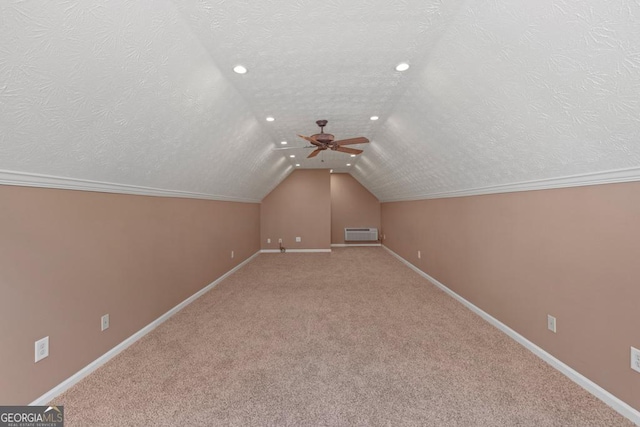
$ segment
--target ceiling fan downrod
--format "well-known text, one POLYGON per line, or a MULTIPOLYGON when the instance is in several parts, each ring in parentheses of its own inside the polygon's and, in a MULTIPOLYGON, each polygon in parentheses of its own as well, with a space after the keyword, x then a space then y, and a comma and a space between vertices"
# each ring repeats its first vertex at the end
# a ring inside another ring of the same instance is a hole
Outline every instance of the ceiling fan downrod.
POLYGON ((326 120, 320 120, 316 121, 316 123, 321 129, 321 132, 319 133, 323 134, 323 128, 327 125, 328 121, 326 120))

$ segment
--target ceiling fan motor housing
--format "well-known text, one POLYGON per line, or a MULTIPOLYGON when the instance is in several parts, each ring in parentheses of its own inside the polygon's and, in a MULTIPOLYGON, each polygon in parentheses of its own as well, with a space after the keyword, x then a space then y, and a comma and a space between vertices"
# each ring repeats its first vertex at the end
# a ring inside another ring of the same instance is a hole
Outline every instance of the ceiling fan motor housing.
POLYGON ((317 120, 316 123, 321 129, 321 133, 312 136, 315 140, 324 144, 331 144, 334 140, 334 135, 330 134, 325 134, 323 130, 323 128, 327 125, 328 121, 326 120, 317 120))
POLYGON ((334 135, 325 133, 321 133, 319 134, 315 134, 311 137, 315 139, 315 140, 324 144, 331 144, 334 140, 334 135))

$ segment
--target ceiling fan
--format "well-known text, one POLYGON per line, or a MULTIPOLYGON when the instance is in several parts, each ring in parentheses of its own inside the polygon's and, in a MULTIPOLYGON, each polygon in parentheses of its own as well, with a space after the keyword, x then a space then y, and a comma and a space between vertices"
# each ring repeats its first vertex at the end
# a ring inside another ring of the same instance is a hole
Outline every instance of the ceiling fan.
POLYGON ((364 137, 359 137, 335 141, 333 134, 324 133, 323 128, 327 125, 328 121, 326 120, 319 120, 315 122, 320 128, 321 132, 319 134, 315 134, 309 137, 301 135, 297 135, 312 144, 316 149, 307 156, 307 158, 312 158, 318 155, 322 151, 329 149, 336 151, 357 155, 363 152, 363 150, 344 147, 344 145, 349 145, 367 143, 370 141, 364 137))

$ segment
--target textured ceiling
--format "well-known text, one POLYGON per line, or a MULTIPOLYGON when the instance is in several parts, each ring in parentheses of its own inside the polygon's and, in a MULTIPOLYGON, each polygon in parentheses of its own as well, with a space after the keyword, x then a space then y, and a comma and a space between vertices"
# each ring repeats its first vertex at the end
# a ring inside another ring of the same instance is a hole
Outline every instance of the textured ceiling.
POLYGON ((436 194, 640 166, 640 1, 541 1, 307 0, 223 1, 166 0, 131 2, 122 0, 29 2, 10 0, 0 2, 0 171, 5 170, 206 194, 216 197, 259 200, 299 163, 304 167, 327 167, 350 172, 381 200, 424 197, 436 194), (356 158, 330 152, 306 161, 309 149, 273 151, 285 139, 289 147, 306 145, 296 134, 314 134, 316 119, 329 119, 326 130, 340 138, 368 136, 372 143, 356 146, 366 151, 356 158), (233 74, 232 67, 240 62, 250 70, 246 75, 233 74), (406 73, 396 72, 393 67, 403 60, 412 65, 406 73), (268 114, 276 118, 274 122, 263 121, 268 114), (381 116, 378 122, 369 121, 371 115, 381 116))
POLYGON ((385 200, 412 198, 462 190, 620 169, 640 167, 640 2, 636 1, 468 1, 411 78, 408 89, 375 136, 376 143, 358 165, 354 175, 379 197, 385 200))

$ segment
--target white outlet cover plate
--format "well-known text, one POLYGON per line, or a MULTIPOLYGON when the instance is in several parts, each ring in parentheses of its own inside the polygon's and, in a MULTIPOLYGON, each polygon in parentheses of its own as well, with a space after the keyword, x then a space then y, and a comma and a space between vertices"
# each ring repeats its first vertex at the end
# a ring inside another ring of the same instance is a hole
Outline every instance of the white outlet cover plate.
POLYGON ((38 362, 43 359, 49 356, 49 337, 47 336, 35 342, 35 362, 38 362))
POLYGON ((101 331, 103 331, 109 328, 109 314, 106 314, 101 317, 101 331))
POLYGON ((548 329, 553 332, 556 333, 556 329, 557 327, 556 323, 556 319, 554 316, 548 315, 548 329))
POLYGON ((636 348, 632 347, 631 348, 631 368, 636 371, 640 373, 640 350, 636 348))
POLYGON ((296 242, 301 242, 301 237, 296 237, 296 242))

